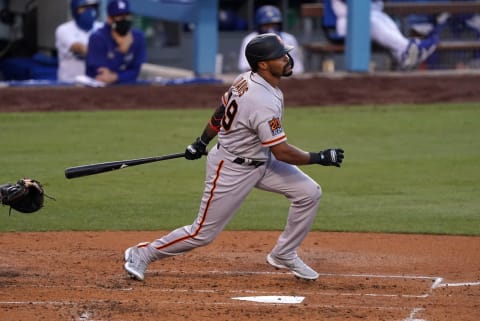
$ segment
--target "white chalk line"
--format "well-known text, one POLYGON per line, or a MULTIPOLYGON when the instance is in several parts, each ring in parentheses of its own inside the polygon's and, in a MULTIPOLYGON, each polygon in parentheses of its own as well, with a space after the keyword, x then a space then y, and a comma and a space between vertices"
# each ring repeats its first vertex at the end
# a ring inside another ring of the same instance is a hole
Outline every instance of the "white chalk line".
MULTIPOLYGON (((379 278, 393 279, 432 280, 433 283, 427 292, 417 295, 413 294, 388 294, 366 293, 342 293, 334 292, 330 293, 326 292, 308 292, 305 294, 326 295, 335 295, 358 296, 362 295, 367 296, 403 297, 416 298, 424 298, 429 296, 434 289, 442 287, 480 286, 480 281, 471 282, 449 283, 443 283, 443 277, 428 276, 408 275, 371 274, 366 274, 320 273, 319 276, 344 277, 379 278)), ((288 275, 290 272, 269 272, 233 271, 224 271, 212 270, 203 272, 202 273, 210 274, 231 275, 241 276, 244 275, 288 275)), ((50 288, 90 288, 101 289, 107 291, 130 291, 134 289, 132 287, 124 288, 113 288, 83 285, 82 286, 74 285, 65 286, 53 285, 36 285, 37 287, 50 288)), ((184 291, 197 292, 215 292, 215 290, 199 290, 191 289, 187 290, 175 289, 152 289, 152 291, 180 292, 184 291)), ((178 271, 172 271, 150 270, 149 273, 156 273, 161 275, 170 274, 178 274, 182 272, 178 271)), ((257 291, 241 290, 232 290, 229 292, 240 293, 238 292, 250 293, 254 293, 257 291)), ((16 285, 11 285, 14 287, 23 287, 16 285)), ((120 274, 118 277, 123 278, 120 274)))
MULTIPOLYGON (((480 282, 470 282, 448 283, 443 283, 443 278, 439 277, 436 277, 435 280, 432 285, 429 292, 426 297, 428 297, 432 292, 435 289, 443 287, 459 287, 476 286, 480 286, 480 282)), ((406 319, 405 319, 401 321, 428 321, 425 319, 419 319, 415 317, 418 313, 425 310, 424 308, 414 308, 406 319)))
MULTIPOLYGON (((358 293, 344 292, 340 293, 336 292, 326 292, 304 291, 298 291, 303 295, 332 296, 339 296, 354 297, 359 296, 374 297, 397 298, 423 298, 427 296, 424 294, 419 295, 403 294, 389 294, 367 293, 358 293)), ((126 288, 105 288, 93 286, 56 286, 50 285, 46 286, 36 285, 38 287, 57 289, 70 289, 74 288, 81 289, 94 289, 113 292, 116 291, 123 292, 134 291, 134 288, 130 287, 126 288)), ((149 292, 170 293, 217 293, 219 290, 203 289, 157 289, 153 288, 148 290, 149 292)), ((250 290, 226 290, 228 291, 221 291, 225 293, 238 294, 269 295, 284 295, 284 292, 278 292, 250 290)), ((22 286, 16 286, 18 287, 25 288, 22 286)), ((0 305, 4 302, 0 301, 0 305)))
MULTIPOLYGON (((324 276, 341 277, 360 277, 383 278, 390 278, 413 279, 428 279, 433 280, 439 277, 429 276, 405 275, 372 274, 365 274, 333 273, 319 273, 320 277, 324 276)), ((212 270, 207 271, 197 271, 196 273, 214 274, 227 275, 239 276, 260 275, 286 275, 291 274, 289 271, 285 270, 285 272, 258 271, 230 271, 212 270)), ((156 273, 160 275, 171 274, 189 274, 179 271, 172 271, 174 270, 165 271, 152 269, 147 270, 151 273, 156 273)))
POLYGON ((410 316, 405 319, 401 321, 427 321, 423 319, 419 319, 415 318, 415 316, 417 313, 426 310, 423 308, 415 308, 411 311, 410 316))
MULTIPOLYGON (((345 296, 364 296, 377 297, 408 298, 424 298, 429 296, 429 292, 418 294, 404 294, 398 293, 394 294, 368 293, 355 293, 345 292, 341 293, 335 292, 308 292, 301 292, 306 295, 313 295, 334 296, 338 295, 345 296)), ((337 277, 373 278, 382 279, 380 278, 391 279, 405 279, 420 280, 424 279, 438 282, 438 278, 427 276, 399 275, 373 274, 349 274, 321 273, 320 276, 337 277)), ((229 275, 234 275, 238 276, 247 275, 289 275, 289 272, 263 272, 259 271, 255 272, 247 271, 223 271, 214 270, 210 271, 200 272, 206 274, 229 275)), ((112 288, 89 285, 81 286, 71 285, 67 286, 47 285, 37 285, 38 287, 49 288, 64 288, 68 289, 75 288, 92 288, 107 291, 130 291, 134 289, 132 287, 124 288, 112 288)), ((173 292, 215 293, 217 290, 197 289, 190 289, 186 290, 182 289, 149 289, 153 292, 173 292)), ((228 290, 229 293, 267 294, 271 292, 249 290, 228 290)), ((149 273, 156 273, 162 275, 168 274, 173 275, 180 273, 180 271, 170 271, 150 270, 149 273)), ((280 295, 281 293, 271 293, 280 295)))
MULTIPOLYGON (((57 306, 65 305, 69 306, 76 305, 84 305, 87 303, 92 303, 99 304, 103 303, 108 304, 112 302, 111 298, 103 300, 95 300, 73 301, 70 300, 60 301, 0 301, 0 305, 52 305, 57 306)), ((405 307, 396 307, 368 305, 343 305, 321 304, 308 304, 307 308, 327 308, 364 309, 389 310, 394 310, 401 311, 408 310, 411 308, 405 307)), ((240 301, 228 301, 224 302, 202 302, 202 305, 217 306, 230 306, 242 304, 246 305, 253 304, 257 304, 261 305, 266 303, 240 301)), ((159 301, 155 301, 155 304, 166 305, 191 305, 192 301, 183 300, 185 301, 176 300, 174 301, 163 300, 159 301)), ((115 301, 123 304, 130 303, 130 300, 115 300, 115 301)), ((285 304, 277 304, 282 306, 285 304)))
POLYGON ((439 284, 434 288, 447 287, 463 287, 476 286, 480 286, 480 282, 462 282, 460 283, 443 283, 439 284))
MULTIPOLYGON (((336 277, 369 278, 401 279, 424 280, 431 280, 434 285, 442 281, 443 279, 439 277, 429 276, 403 275, 373 274, 368 274, 328 273, 319 273, 320 279, 322 276, 327 277, 336 277)), ((340 295, 350 296, 362 296, 360 295, 375 297, 383 297, 418 298, 425 298, 429 296, 433 288, 433 286, 420 294, 389 294, 367 293, 341 293, 340 295)), ((291 272, 259 272, 247 271, 249 272, 241 271, 227 271, 212 270, 204 272, 210 274, 233 275, 237 276, 246 275, 287 275, 291 272)), ((151 272, 159 274, 168 274, 164 271, 156 270, 151 270, 151 272)), ((324 292, 320 293, 316 292, 317 293, 309 293, 316 295, 329 295, 324 292)), ((330 295, 339 295, 338 293, 333 293, 330 295)), ((168 273, 175 273, 174 271, 170 271, 168 273)))
MULTIPOLYGON (((349 296, 393 297, 420 298, 427 298, 434 289, 442 287, 476 286, 480 285, 480 282, 443 283, 443 278, 431 276, 405 275, 371 274, 349 274, 321 273, 320 276, 343 277, 380 278, 393 279, 432 280, 433 284, 427 291, 421 294, 389 294, 367 293, 349 293, 327 292, 302 292, 307 295, 317 295, 332 296, 336 295, 349 296)), ((289 272, 260 272, 238 271, 224 271, 213 270, 203 272, 209 274, 234 275, 240 276, 243 275, 285 275, 289 272)), ((35 286, 46 288, 91 288, 100 289, 106 291, 132 291, 133 287, 123 288, 113 288, 84 285, 80 286, 76 285, 63 286, 55 285, 37 285, 35 286)), ((186 292, 209 293, 217 292, 215 290, 193 289, 184 290, 180 289, 151 289, 151 291, 164 292, 186 292)), ((151 270, 150 273, 164 274, 177 274, 181 271, 169 271, 151 270)), ((245 290, 230 290, 231 293, 266 293, 261 291, 245 290)), ((12 285, 14 288, 18 285, 12 285)))
MULTIPOLYGON (((418 295, 406 294, 402 294, 398 295, 394 294, 356 293, 320 292, 306 291, 301 293, 307 295, 323 295, 332 296, 336 295, 349 296, 393 297, 424 298, 428 298, 435 288, 446 287, 479 286, 480 282, 443 283, 443 278, 431 276, 401 275, 375 274, 349 274, 321 273, 320 276, 344 277, 378 278, 393 279, 432 280, 432 285, 427 292, 418 295)), ((80 301, 0 301, 0 305, 75 305, 80 304, 80 301)), ((361 306, 321 304, 309 304, 308 307, 321 308, 342 308, 369 309, 392 310, 409 310, 412 308, 402 307, 397 307, 361 306)), ((214 270, 203 272, 210 274, 233 275, 284 275, 287 273, 279 272, 256 272, 234 271, 220 271, 214 270)), ((190 289, 186 290, 178 289, 152 289, 149 291, 166 292, 186 292, 209 293, 215 293, 215 290, 205 289, 190 289)), ((424 319, 417 319, 415 316, 420 312, 426 310, 423 308, 414 308, 410 311, 410 315, 401 321, 428 321, 424 319)), ((99 289, 99 286, 44 286, 40 285, 41 287, 62 288, 94 288, 99 289)), ((268 293, 263 291, 247 290, 230 290, 229 293, 249 293, 253 294, 268 293)), ((202 304, 211 305, 236 305, 240 303, 236 302, 205 302, 202 304)), ((108 291, 130 291, 135 290, 131 287, 125 288, 104 288, 100 287, 100 289, 108 291)), ((174 302, 166 301, 156 302, 162 304, 191 304, 191 301, 178 301, 174 302)), ((170 272, 150 270, 151 272, 162 274, 177 274, 181 271, 168 271, 170 272)), ((87 300, 87 302, 107 302, 107 300, 87 300)), ((128 299, 120 302, 129 303, 128 299)), ((87 319, 82 320, 89 320, 87 315, 87 319)))

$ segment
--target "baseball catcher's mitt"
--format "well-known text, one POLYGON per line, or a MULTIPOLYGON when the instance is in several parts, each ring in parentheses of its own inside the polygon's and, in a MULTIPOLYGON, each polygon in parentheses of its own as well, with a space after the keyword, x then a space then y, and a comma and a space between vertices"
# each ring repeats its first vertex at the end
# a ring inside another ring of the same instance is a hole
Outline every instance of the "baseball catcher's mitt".
POLYGON ((15 185, 10 184, 0 185, 0 197, 2 204, 10 206, 10 212, 12 208, 23 213, 32 213, 37 211, 44 206, 44 190, 40 182, 33 179, 23 178, 18 181, 15 185))

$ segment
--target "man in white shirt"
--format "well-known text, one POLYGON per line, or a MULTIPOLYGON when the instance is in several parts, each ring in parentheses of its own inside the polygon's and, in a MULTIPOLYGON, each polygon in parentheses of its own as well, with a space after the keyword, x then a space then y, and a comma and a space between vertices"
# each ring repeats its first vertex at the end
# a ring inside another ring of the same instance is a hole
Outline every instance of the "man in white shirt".
POLYGON ((85 58, 87 51, 88 37, 92 32, 102 26, 102 23, 96 21, 98 14, 98 8, 99 0, 71 0, 70 4, 72 20, 64 23, 58 26, 55 33, 56 46, 59 60, 58 76, 58 81, 63 82, 74 82, 76 77, 80 75, 85 75, 85 58))
POLYGON ((250 70, 250 67, 244 53, 245 53, 246 47, 249 42, 259 34, 270 33, 277 33, 285 43, 286 44, 294 47, 294 49, 289 53, 295 62, 293 69, 293 73, 295 74, 304 72, 303 56, 301 49, 295 36, 289 33, 282 31, 282 23, 283 21, 281 11, 275 6, 269 5, 265 5, 258 8, 255 14, 255 20, 256 30, 245 36, 241 44, 238 65, 239 72, 244 72, 250 70))

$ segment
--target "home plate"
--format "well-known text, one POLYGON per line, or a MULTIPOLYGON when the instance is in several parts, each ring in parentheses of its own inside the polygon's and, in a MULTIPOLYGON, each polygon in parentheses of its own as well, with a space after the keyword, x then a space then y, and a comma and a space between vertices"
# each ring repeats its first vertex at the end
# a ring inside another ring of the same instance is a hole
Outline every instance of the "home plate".
POLYGON ((305 298, 306 297, 298 296, 252 296, 248 297, 234 297, 231 299, 238 300, 257 302, 263 303, 280 304, 297 304, 302 303, 305 298))

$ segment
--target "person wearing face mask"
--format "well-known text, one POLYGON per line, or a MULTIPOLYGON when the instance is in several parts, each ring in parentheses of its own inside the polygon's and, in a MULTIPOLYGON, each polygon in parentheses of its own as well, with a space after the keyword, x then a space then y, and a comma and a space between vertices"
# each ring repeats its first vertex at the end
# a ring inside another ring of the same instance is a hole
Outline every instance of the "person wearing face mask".
POLYGON ((57 74, 58 81, 63 82, 74 82, 76 76, 85 74, 85 59, 87 52, 88 36, 95 30, 101 27, 103 23, 96 21, 98 14, 98 0, 71 0, 70 7, 72 20, 63 23, 56 28, 55 35, 56 46, 59 63, 57 74))
POLYGON ((242 41, 238 63, 238 71, 243 72, 248 71, 250 68, 249 64, 244 54, 247 44, 259 34, 272 33, 278 34, 285 43, 285 44, 295 47, 290 53, 295 63, 293 70, 293 74, 304 73, 303 54, 295 36, 282 30, 283 19, 281 11, 278 7, 271 5, 263 5, 256 10, 255 15, 255 24, 256 30, 245 36, 242 41))
POLYGON ((88 50, 86 61, 86 75, 105 84, 131 83, 136 81, 139 75, 142 64, 146 61, 146 46, 144 32, 132 27, 133 18, 130 9, 130 3, 126 0, 110 0, 107 6, 107 21, 104 26, 96 31, 89 37, 88 50))

